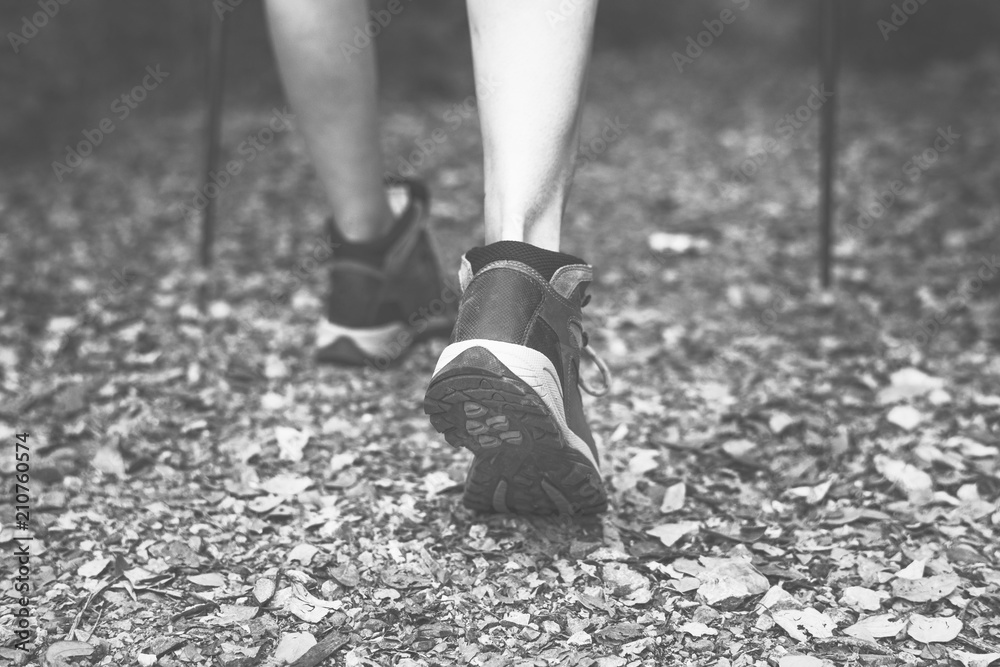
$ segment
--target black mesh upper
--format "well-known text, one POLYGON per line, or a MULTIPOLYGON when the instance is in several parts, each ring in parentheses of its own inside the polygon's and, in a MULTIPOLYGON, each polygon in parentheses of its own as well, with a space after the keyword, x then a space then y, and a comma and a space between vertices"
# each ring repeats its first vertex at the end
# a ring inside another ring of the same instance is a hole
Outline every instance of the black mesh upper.
POLYGON ((476 338, 486 338, 520 345, 524 345, 535 312, 543 296, 542 288, 529 276, 513 271, 488 271, 475 280, 475 287, 466 290, 454 332, 454 340, 458 341, 476 338))
POLYGON ((503 260, 511 260, 524 263, 540 273, 546 280, 550 280, 556 271, 563 266, 586 263, 580 258, 564 253, 543 249, 524 242, 514 241, 499 241, 486 246, 473 248, 466 253, 466 257, 470 263, 474 274, 492 262, 503 260))

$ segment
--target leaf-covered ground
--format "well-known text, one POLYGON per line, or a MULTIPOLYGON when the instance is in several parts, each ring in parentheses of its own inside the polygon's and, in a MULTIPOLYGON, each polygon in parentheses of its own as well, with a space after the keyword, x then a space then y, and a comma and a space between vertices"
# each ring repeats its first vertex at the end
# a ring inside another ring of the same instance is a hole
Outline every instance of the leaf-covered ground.
MULTIPOLYGON (((193 196, 200 153, 199 112, 132 119, 59 184, 47 157, 3 172, 0 331, 5 475, 14 471, 14 433, 30 432, 33 626, 30 655, 4 648, 0 658, 20 664, 185 665, 433 665, 987 665, 1000 656, 1000 278, 995 267, 1000 246, 999 58, 909 74, 845 74, 835 290, 816 288, 816 118, 779 124, 810 100, 811 68, 706 55, 678 74, 667 48, 596 57, 584 132, 584 154, 564 235, 566 249, 595 263, 598 277, 588 314, 591 339, 615 372, 611 394, 587 402, 614 505, 601 520, 575 521, 475 515, 460 505, 460 487, 469 456, 441 442, 421 414, 422 394, 443 340, 422 344, 390 370, 319 368, 311 360, 311 331, 322 310, 323 268, 308 259, 321 241, 322 201, 298 136, 283 132, 224 189, 213 295, 204 314, 198 309, 197 230, 182 214, 193 196), (846 227, 899 180, 893 203, 865 229, 846 227), (912 163, 941 136, 951 142, 935 159, 912 163), (626 126, 608 146, 596 142, 607 122, 626 126)), ((449 133, 418 169, 433 188, 435 228, 446 266, 482 238, 480 149, 474 113, 454 129, 445 122, 460 97, 387 102, 385 150, 391 170, 439 126, 449 133)), ((269 122, 267 106, 243 105, 227 112, 229 151, 269 122)), ((0 643, 15 643, 12 578, 4 574, 0 643)), ((3 499, 4 573, 16 550, 12 503, 3 499)))

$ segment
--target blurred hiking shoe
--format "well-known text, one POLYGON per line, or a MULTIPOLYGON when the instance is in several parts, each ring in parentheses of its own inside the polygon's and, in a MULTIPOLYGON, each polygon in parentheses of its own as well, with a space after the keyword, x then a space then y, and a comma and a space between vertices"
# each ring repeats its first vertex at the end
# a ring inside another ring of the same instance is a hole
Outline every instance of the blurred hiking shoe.
POLYGON ((463 258, 460 274, 462 297, 452 343, 441 354, 425 397, 424 409, 435 429, 452 445, 468 448, 475 456, 467 476, 464 503, 474 510, 527 514, 595 514, 607 509, 607 495, 602 483, 596 446, 583 413, 579 368, 581 353, 596 360, 604 376, 605 386, 600 392, 581 386, 594 395, 607 392, 607 368, 588 350, 581 309, 590 299, 585 293, 592 278, 592 267, 571 255, 545 250, 521 242, 503 241, 468 251, 463 258))
POLYGON ((426 224, 428 194, 424 185, 415 181, 406 180, 388 185, 390 199, 402 199, 395 225, 384 238, 370 243, 350 243, 341 234, 332 220, 328 221, 328 231, 335 249, 331 265, 326 319, 319 324, 316 338, 317 360, 324 362, 352 365, 366 364, 382 371, 399 358, 414 342, 436 335, 448 336, 456 318, 458 293, 444 282, 426 224))

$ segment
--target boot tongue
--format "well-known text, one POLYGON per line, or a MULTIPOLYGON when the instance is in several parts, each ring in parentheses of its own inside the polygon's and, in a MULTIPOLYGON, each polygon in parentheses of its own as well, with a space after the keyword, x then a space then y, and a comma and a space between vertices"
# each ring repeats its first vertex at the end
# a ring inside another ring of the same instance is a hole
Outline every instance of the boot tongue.
POLYGON ((583 274, 589 281, 590 269, 582 259, 569 254, 548 250, 518 241, 500 241, 488 245, 471 249, 463 257, 459 275, 461 286, 463 291, 474 276, 489 265, 498 261, 516 261, 531 267, 554 286, 560 294, 567 298, 581 281, 583 274))

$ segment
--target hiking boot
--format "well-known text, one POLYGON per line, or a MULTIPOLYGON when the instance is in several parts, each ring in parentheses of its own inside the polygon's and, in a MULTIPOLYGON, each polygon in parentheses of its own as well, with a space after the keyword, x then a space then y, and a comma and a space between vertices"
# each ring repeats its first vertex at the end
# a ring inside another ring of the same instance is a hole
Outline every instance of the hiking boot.
POLYGON ((400 358, 413 343, 435 335, 448 335, 455 321, 459 293, 442 280, 439 265, 427 228, 428 192, 420 182, 406 180, 388 186, 391 200, 394 194, 401 202, 394 226, 383 239, 368 243, 349 243, 341 234, 332 219, 327 224, 335 249, 329 272, 330 280, 326 319, 319 324, 316 339, 318 361, 352 365, 367 365, 382 370, 400 358))
POLYGON ((607 368, 587 349, 587 337, 583 330, 581 309, 590 299, 585 292, 592 278, 592 267, 575 257, 516 242, 506 241, 471 250, 463 257, 460 278, 463 293, 451 344, 442 352, 425 395, 424 409, 434 427, 452 446, 468 448, 475 455, 466 479, 464 503, 472 509, 490 512, 528 514, 595 514, 607 509, 607 495, 601 479, 598 451, 584 415, 580 390, 580 358, 583 353, 598 362, 605 380, 603 391, 585 390, 596 395, 607 392, 607 368))

